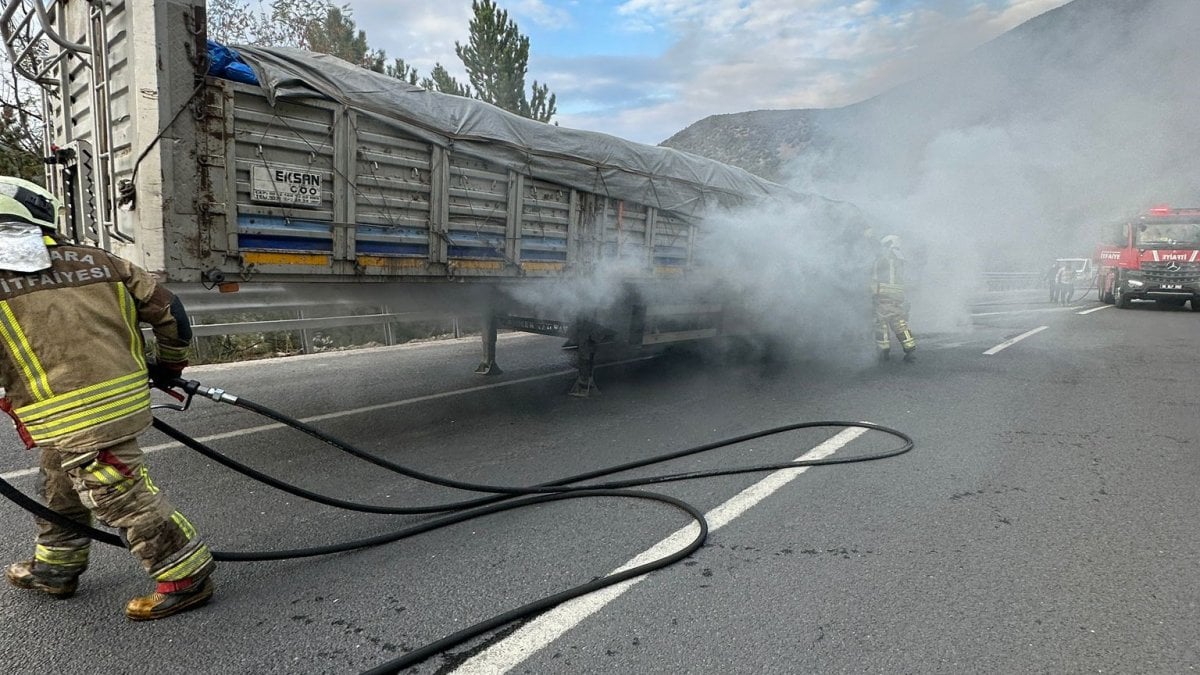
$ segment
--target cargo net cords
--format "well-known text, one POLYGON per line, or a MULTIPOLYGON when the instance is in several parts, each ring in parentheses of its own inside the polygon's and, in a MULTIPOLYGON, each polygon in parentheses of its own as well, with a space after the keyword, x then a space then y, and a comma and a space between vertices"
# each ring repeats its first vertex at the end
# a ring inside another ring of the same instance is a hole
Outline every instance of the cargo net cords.
MULTIPOLYGON (((183 445, 243 475, 294 496, 328 506, 361 513, 400 515, 444 515, 400 529, 367 538, 313 547, 270 551, 213 551, 216 560, 230 562, 268 561, 312 557, 383 545, 456 524, 508 510, 555 501, 595 497, 626 498, 658 502, 686 513, 699 527, 695 538, 676 552, 639 566, 589 581, 501 613, 415 649, 365 672, 370 675, 399 672, 475 637, 542 612, 574 598, 662 568, 688 557, 704 544, 709 529, 702 510, 673 496, 629 488, 711 477, 878 460, 907 453, 915 446, 912 438, 902 431, 870 422, 828 421, 800 422, 773 427, 526 487, 500 486, 466 482, 429 474, 373 454, 287 415, 257 403, 190 380, 176 380, 176 385, 186 393, 187 403, 175 409, 186 410, 195 395, 241 408, 306 434, 338 450, 393 473, 434 485, 488 494, 484 497, 436 505, 392 507, 359 503, 326 496, 280 480, 229 457, 155 417, 153 427, 183 445), (903 443, 892 449, 867 454, 675 473, 579 485, 578 483, 793 431, 817 428, 861 428, 895 437, 903 443)), ((125 547, 119 536, 70 519, 28 496, 0 478, 0 493, 33 515, 115 547, 125 547)))

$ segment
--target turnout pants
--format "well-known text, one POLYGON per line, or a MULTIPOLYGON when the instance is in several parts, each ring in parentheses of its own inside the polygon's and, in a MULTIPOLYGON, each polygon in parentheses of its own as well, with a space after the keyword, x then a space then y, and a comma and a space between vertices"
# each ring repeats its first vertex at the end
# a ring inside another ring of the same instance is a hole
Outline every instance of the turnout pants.
POLYGON ((880 351, 886 351, 890 349, 890 332, 894 334, 905 352, 913 351, 916 347, 916 341, 908 325, 908 309, 903 293, 887 292, 881 292, 875 295, 875 334, 877 346, 880 351))
MULTIPOLYGON (((43 497, 50 508, 78 522, 88 524, 95 518, 118 531, 130 550, 156 582, 164 582, 206 576, 214 566, 212 555, 186 518, 170 504, 151 480, 145 467, 143 454, 135 440, 131 439, 99 451, 77 454, 59 450, 40 449, 43 497)), ((76 569, 80 572, 86 569, 91 539, 36 517, 37 529, 35 559, 41 563, 76 569)))

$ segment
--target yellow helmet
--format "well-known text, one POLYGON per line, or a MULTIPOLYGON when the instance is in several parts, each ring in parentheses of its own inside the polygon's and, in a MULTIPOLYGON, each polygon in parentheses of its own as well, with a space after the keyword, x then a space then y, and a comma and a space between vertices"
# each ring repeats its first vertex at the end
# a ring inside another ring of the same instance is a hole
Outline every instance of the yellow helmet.
POLYGON ((14 221, 32 224, 53 231, 57 229, 57 218, 61 203, 53 194, 41 186, 26 180, 9 176, 0 176, 0 221, 14 221))

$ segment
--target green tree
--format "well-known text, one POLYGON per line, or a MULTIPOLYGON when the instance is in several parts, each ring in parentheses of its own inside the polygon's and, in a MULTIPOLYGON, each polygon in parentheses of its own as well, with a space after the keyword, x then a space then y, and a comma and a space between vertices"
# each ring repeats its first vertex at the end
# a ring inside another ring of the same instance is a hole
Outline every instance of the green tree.
POLYGON ((387 65, 383 72, 390 77, 408 82, 410 84, 417 85, 420 78, 416 69, 407 63, 402 58, 396 57, 392 63, 387 65))
POLYGON ((370 49, 365 31, 357 28, 349 9, 335 7, 328 10, 323 17, 308 24, 305 35, 310 50, 334 56, 349 62, 377 72, 385 72, 386 55, 383 51, 370 49))
POLYGON ((532 96, 526 97, 525 78, 528 66, 529 38, 521 33, 515 21, 509 18, 507 11, 500 9, 494 0, 473 0, 472 7, 474 15, 469 25, 470 37, 467 45, 455 43, 456 52, 466 68, 475 97, 509 111, 538 121, 549 122, 556 113, 556 97, 547 87, 534 81, 531 88, 532 96))

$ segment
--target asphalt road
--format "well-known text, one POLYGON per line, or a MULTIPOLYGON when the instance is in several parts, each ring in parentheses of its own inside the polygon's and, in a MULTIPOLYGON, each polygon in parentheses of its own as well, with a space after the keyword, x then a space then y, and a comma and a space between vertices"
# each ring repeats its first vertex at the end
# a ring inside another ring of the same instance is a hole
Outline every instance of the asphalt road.
MULTIPOLYGON (((597 374, 602 393, 584 401, 564 395, 573 375, 558 339, 505 335, 500 344, 501 377, 474 377, 479 346, 467 340, 192 369, 188 375, 319 425, 322 429, 406 465, 465 481, 519 486, 782 424, 815 420, 865 420, 899 428, 916 439, 915 451, 892 459, 782 473, 732 476, 655 487, 711 513, 714 529, 706 546, 685 561, 614 593, 573 604, 422 663, 413 672, 641 673, 743 673, 1188 672, 1200 665, 1200 539, 1196 533, 1200 388, 1194 378, 1200 315, 1146 305, 1122 311, 1087 300, 1069 308, 1051 306, 1038 294, 997 295, 974 306, 971 324, 954 333, 922 334, 918 364, 831 364, 827 354, 807 354, 784 363, 671 355, 606 366, 597 374)), ((223 564, 217 573, 218 594, 209 607, 161 622, 133 623, 123 617, 124 601, 150 586, 131 556, 98 544, 77 597, 64 602, 13 589, 0 590, 0 659, 4 672, 357 673, 501 611, 613 571, 689 524, 667 507, 627 500, 592 499, 562 502, 496 515, 381 547, 304 560, 223 564)), ((237 551, 291 548, 355 539, 416 523, 422 517, 362 515, 316 506, 254 483, 151 432, 144 437, 155 481, 217 550, 237 551)), ((439 504, 466 496, 392 475, 230 407, 201 400, 187 413, 162 413, 163 418, 261 470, 330 495, 381 504, 439 504)), ((790 460, 819 446, 837 458, 894 447, 894 440, 871 431, 856 437, 832 428, 769 438, 657 468, 652 473, 790 460)), ((3 559, 28 558, 33 533, 27 516, 7 501, 0 505, 3 559)), ((32 459, 5 430, 4 478, 33 493, 32 459)))

